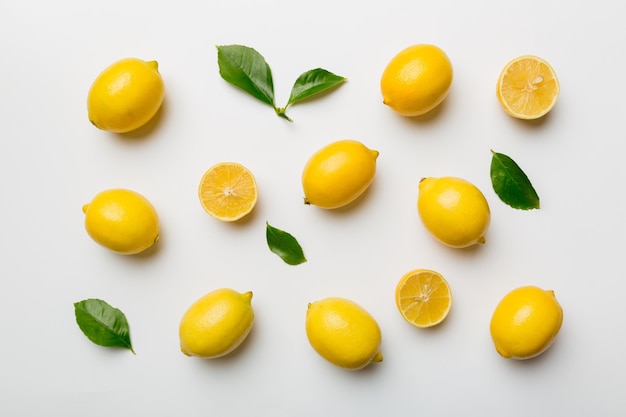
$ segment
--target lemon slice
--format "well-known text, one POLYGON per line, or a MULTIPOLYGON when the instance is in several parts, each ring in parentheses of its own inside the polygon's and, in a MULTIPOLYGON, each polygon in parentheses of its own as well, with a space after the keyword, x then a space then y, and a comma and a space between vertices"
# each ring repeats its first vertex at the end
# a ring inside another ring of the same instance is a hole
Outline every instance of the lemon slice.
POLYGON ((497 84, 497 97, 505 111, 513 117, 528 120, 537 119, 545 115, 554 107, 560 92, 560 85, 555 72, 548 62, 541 58, 531 55, 525 55, 513 59, 506 64, 499 77, 497 84))
POLYGON ((426 269, 416 269, 405 274, 400 280, 397 285, 395 294, 396 304, 403 318, 409 323, 420 328, 425 328, 434 326, 442 322, 447 316, 450 310, 452 299, 450 287, 441 274, 435 271, 426 269))
POLYGON ((252 173, 244 166, 235 162, 222 162, 213 166, 206 171, 200 182, 198 193, 201 205, 208 214, 221 221, 230 222, 241 219, 252 211, 256 205, 258 193, 255 179, 252 173))

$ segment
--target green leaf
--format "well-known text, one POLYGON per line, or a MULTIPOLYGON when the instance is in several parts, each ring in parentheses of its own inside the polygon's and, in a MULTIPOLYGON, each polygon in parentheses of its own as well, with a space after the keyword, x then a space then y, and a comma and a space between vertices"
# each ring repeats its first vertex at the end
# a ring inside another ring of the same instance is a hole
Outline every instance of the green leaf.
POLYGON ((225 45, 221 46, 217 46, 219 72, 222 78, 231 84, 245 91, 249 94, 261 101, 275 108, 274 99, 274 89, 271 69, 261 54, 254 49, 246 46, 238 45, 225 45))
POLYGON ((525 173, 513 159, 504 154, 492 151, 492 158, 490 170, 491 180, 494 191, 504 203, 516 209, 528 210, 533 209, 539 209, 540 205, 540 200, 533 186, 525 173))
POLYGON ((318 68, 306 72, 300 75, 295 82, 292 88, 290 96, 287 104, 285 107, 308 98, 315 95, 332 88, 346 81, 346 78, 341 76, 336 75, 322 68, 318 68))
POLYGON ((307 260, 300 245, 296 239, 289 233, 271 226, 267 221, 266 224, 266 237, 268 245, 271 251, 277 255, 286 263, 290 265, 297 265, 306 262, 307 260))
POLYGON ((125 314, 118 309, 111 306, 103 300, 97 299, 87 299, 74 303, 76 322, 83 333, 94 343, 101 346, 110 347, 119 347, 129 349, 134 354, 130 338, 129 326, 125 314))

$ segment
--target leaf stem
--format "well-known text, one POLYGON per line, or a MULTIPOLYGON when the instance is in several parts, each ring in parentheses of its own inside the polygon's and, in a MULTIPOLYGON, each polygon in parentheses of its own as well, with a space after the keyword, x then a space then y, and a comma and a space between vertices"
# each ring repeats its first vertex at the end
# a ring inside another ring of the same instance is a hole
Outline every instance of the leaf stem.
POLYGON ((293 123, 293 120, 287 116, 285 112, 286 112, 287 106, 283 107, 274 107, 274 109, 276 113, 279 117, 283 118, 293 123))

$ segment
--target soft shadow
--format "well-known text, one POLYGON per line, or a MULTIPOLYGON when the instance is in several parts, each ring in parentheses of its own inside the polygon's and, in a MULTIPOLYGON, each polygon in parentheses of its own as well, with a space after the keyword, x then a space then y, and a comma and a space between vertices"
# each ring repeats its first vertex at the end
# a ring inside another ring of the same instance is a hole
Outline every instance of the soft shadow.
POLYGON ((246 354, 251 347, 255 342, 253 341, 257 338, 254 324, 245 340, 233 351, 226 355, 221 357, 208 359, 209 358, 191 358, 201 361, 203 365, 209 367, 230 366, 234 363, 236 363, 241 360, 240 357, 246 354))
POLYGON ((168 101, 165 97, 161 106, 157 112, 144 126, 132 131, 124 133, 115 133, 116 138, 126 141, 144 141, 151 137, 153 134, 161 124, 163 118, 166 117, 168 109, 168 101))
POLYGON ((410 124, 415 126, 420 125, 426 125, 434 122, 446 109, 449 105, 450 98, 448 96, 443 102, 430 111, 422 115, 416 116, 403 116, 397 113, 396 112, 396 117, 400 119, 402 122, 410 124))
MULTIPOLYGON (((318 208, 322 210, 330 216, 344 216, 358 209, 362 205, 367 203, 367 201, 371 199, 372 194, 375 194, 375 191, 378 186, 376 181, 373 181, 367 189, 356 199, 350 203, 344 206, 333 209, 328 209, 318 208)), ((311 206, 317 207, 315 206, 311 204, 311 206)))

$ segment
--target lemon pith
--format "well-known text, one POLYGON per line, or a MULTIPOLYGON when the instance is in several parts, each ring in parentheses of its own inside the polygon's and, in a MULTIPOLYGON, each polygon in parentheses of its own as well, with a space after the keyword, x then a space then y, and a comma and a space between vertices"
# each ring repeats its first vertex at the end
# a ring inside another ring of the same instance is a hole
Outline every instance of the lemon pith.
POLYGON ((451 307, 452 299, 451 291, 449 285, 442 275, 435 271, 427 269, 416 269, 403 275, 396 287, 395 297, 396 305, 402 316, 407 322, 417 327, 422 328, 432 327, 441 323, 447 317, 451 307))

